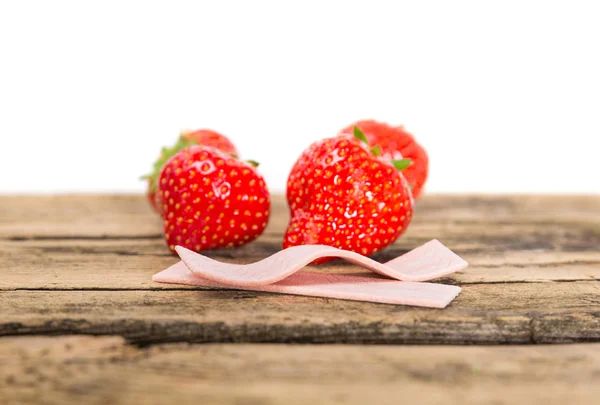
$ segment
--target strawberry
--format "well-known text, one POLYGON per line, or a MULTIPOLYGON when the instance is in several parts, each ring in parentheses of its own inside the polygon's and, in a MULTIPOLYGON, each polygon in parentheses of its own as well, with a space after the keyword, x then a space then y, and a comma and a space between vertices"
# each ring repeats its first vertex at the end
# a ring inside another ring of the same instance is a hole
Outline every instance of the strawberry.
POLYGON ((378 156, 380 148, 369 148, 364 135, 356 126, 354 136, 342 135, 317 141, 304 151, 294 165, 287 181, 287 199, 290 206, 291 219, 284 237, 283 248, 304 244, 324 244, 369 255, 394 242, 410 223, 413 211, 412 196, 407 182, 399 170, 410 164, 408 160, 389 162, 378 156))
POLYGON ((164 236, 167 244, 172 251, 177 244, 198 252, 214 248, 241 246, 257 238, 264 230, 268 221, 270 206, 270 196, 263 178, 252 164, 238 159, 213 147, 193 145, 178 152, 166 162, 159 175, 156 200, 164 214, 164 236))
POLYGON ((156 182, 161 169, 170 158, 185 147, 196 144, 210 146, 214 147, 224 152, 237 156, 238 154, 237 149, 228 138, 214 131, 206 129, 191 131, 183 131, 180 135, 177 142, 172 147, 163 147, 160 155, 154 164, 152 173, 142 177, 142 179, 148 179, 147 198, 152 208, 158 213, 162 215, 162 212, 156 202, 156 182))
POLYGON ((358 126, 362 130, 370 144, 380 146, 383 158, 391 159, 396 159, 409 158, 413 163, 402 172, 412 189, 412 194, 415 199, 422 195, 422 190, 428 174, 428 157, 426 152, 423 147, 416 142, 413 135, 408 132, 401 126, 393 127, 384 123, 379 122, 372 120, 363 120, 349 126, 341 131, 340 133, 352 134, 354 126, 358 126))
POLYGON ((226 153, 238 156, 238 152, 234 144, 226 137, 214 131, 206 129, 199 129, 201 130, 189 131, 182 131, 181 137, 186 141, 201 145, 212 146, 226 153))

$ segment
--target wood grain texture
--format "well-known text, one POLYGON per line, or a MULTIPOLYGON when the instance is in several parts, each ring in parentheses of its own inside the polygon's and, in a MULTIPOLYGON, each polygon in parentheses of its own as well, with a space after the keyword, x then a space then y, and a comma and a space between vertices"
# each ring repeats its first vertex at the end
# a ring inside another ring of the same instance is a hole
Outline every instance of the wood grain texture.
POLYGON ((1 321, 0 335, 33 334, 68 334, 121 335, 138 344, 180 341, 192 342, 375 343, 520 344, 600 341, 600 282, 570 282, 554 284, 550 289, 545 283, 481 284, 465 286, 460 296, 446 309, 440 310, 305 297, 234 291, 8 291, 0 294, 1 321))
POLYGON ((596 404, 600 393, 600 345, 517 346, 473 347, 419 346, 293 345, 200 345, 172 344, 143 348, 130 347, 119 337, 95 337, 66 336, 58 337, 0 338, 0 403, 7 405, 31 403, 48 404, 134 404, 142 405, 172 403, 183 404, 241 404, 266 405, 284 402, 288 404, 395 404, 402 402, 426 404, 510 404, 519 403, 553 405, 576 404, 596 404))
MULTIPOLYGON (((485 403, 596 404, 600 395, 600 342, 600 331, 600 196, 426 196, 419 201, 414 222, 399 241, 373 258, 384 262, 436 237, 471 263, 465 271, 439 281, 462 286, 463 292, 446 310, 440 310, 250 292, 214 290, 152 283, 151 275, 177 261, 162 242, 160 221, 152 214, 142 196, 94 196, 30 196, 0 197, 0 337, 0 404, 250 404, 396 404, 399 400, 424 404, 485 403), (322 343, 318 345, 272 344, 268 343, 322 343), (533 343, 566 343, 570 345, 533 345, 533 343)), ((241 249, 208 252, 219 260, 248 263, 277 252, 289 216, 283 199, 275 196, 270 224, 261 239, 241 249)), ((347 263, 334 262, 310 270, 371 275, 347 263)))
MULTIPOLYGON (((464 292, 444 311, 311 298, 231 291, 203 291, 197 288, 153 283, 149 277, 178 260, 167 251, 160 235, 161 221, 151 212, 142 196, 46 196, 42 197, 0 197, 0 335, 75 333, 121 335, 133 342, 144 344, 178 341, 211 342, 444 343, 457 344, 579 342, 600 341, 600 196, 425 196, 418 204, 416 217, 405 235, 396 243, 373 257, 380 261, 388 260, 436 237, 471 263, 466 271, 439 280, 444 283, 461 285, 464 292)), ((278 251, 288 218, 287 209, 282 197, 274 197, 273 214, 266 232, 259 240, 240 249, 208 252, 216 259, 234 262, 252 262, 278 251)), ((354 265, 336 262, 310 270, 345 273, 365 273, 354 265)))
MULTIPOLYGON (((150 210, 141 196, 47 196, 43 197, 0 197, 0 260, 3 265, 0 290, 21 289, 169 289, 174 287, 151 283, 149 277, 177 260, 166 249, 162 240, 160 221, 150 210)), ((373 257, 379 261, 389 260, 433 238, 437 238, 465 258, 470 264, 469 269, 442 281, 455 284, 512 282, 537 282, 599 279, 600 270, 600 197, 554 197, 550 196, 478 197, 426 196, 419 202, 416 217, 407 232, 396 243, 373 257)), ((267 230, 258 241, 239 249, 213 251, 208 254, 220 260, 235 262, 250 262, 261 259, 279 250, 288 215, 283 198, 276 196, 273 203, 273 214, 267 230)), ((339 262, 311 269, 315 271, 340 272, 357 272, 357 267, 339 262)))
MULTIPOLYGON (((108 240, 48 240, 0 241, 0 261, 2 265, 0 280, 0 290, 31 289, 170 289, 183 287, 154 283, 150 280, 151 276, 176 262, 177 258, 167 251, 161 239, 135 240, 108 240)), ((576 281, 595 280, 600 278, 600 251, 570 251, 538 250, 486 251, 483 247, 476 251, 469 251, 474 244, 444 241, 470 263, 468 269, 441 279, 443 283, 459 285, 479 283, 576 281)), ((259 260, 276 251, 277 238, 264 236, 259 241, 234 251, 211 252, 211 256, 222 261, 248 263, 259 260)), ((310 271, 365 274, 374 275, 352 265, 339 260, 333 263, 309 267, 310 271)), ((408 248, 394 245, 374 258, 383 261, 406 252, 408 248)))

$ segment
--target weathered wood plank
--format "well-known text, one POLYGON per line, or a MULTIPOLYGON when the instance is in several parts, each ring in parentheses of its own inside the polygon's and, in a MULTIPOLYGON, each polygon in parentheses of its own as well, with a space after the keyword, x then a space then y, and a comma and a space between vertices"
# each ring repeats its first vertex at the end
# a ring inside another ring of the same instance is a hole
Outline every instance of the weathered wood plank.
MULTIPOLYGON (((160 236, 160 221, 148 210, 142 196, 88 196, 62 197, 26 197, 21 205, 18 197, 0 197, 0 256, 1 268, 0 289, 107 289, 181 288, 151 283, 149 277, 176 261, 166 248, 160 236), (26 207, 31 211, 25 220, 30 226, 20 229, 18 217, 7 216, 7 212, 23 215, 26 207), (50 204, 50 216, 45 214, 46 205, 50 204), (2 233, 12 235, 1 241, 2 233), (68 222, 65 217, 68 212, 73 216, 68 222), (126 229, 136 232, 127 234, 126 229)), ((396 243, 373 257, 378 261, 389 260, 432 238, 440 239, 470 263, 470 268, 443 281, 456 284, 496 282, 526 282, 598 279, 600 275, 600 226, 579 214, 596 212, 600 218, 600 198, 590 197, 470 197, 432 196, 419 203, 422 208, 406 234, 396 243), (556 215, 553 221, 535 219, 540 213, 556 215)), ((221 260, 248 262, 259 260, 279 250, 288 215, 283 199, 276 196, 273 205, 274 213, 266 233, 257 241, 240 249, 222 250, 206 253, 221 260)), ((319 267, 318 271, 355 272, 357 267, 341 264, 319 267)))
MULTIPOLYGON (((165 289, 182 288, 178 286, 154 283, 150 279, 152 275, 176 262, 177 258, 167 251, 161 240, 30 240, 26 241, 0 241, 0 290, 29 289, 165 289)), ((600 251, 576 251, 570 252, 548 251, 543 252, 514 250, 501 252, 480 250, 480 252, 468 251, 469 246, 457 243, 451 246, 467 260, 470 265, 465 271, 443 278, 442 282, 462 285, 474 283, 571 281, 600 279, 600 251)), ((240 249, 210 253, 217 259, 230 262, 253 262, 272 254, 277 248, 276 238, 269 236, 240 249)), ((310 271, 365 274, 374 276, 356 266, 342 261, 338 261, 319 266, 311 266, 310 271)), ((406 249, 395 245, 385 252, 387 258, 402 254, 406 249)))
MULTIPOLYGON (((0 239, 52 238, 159 238, 161 225, 149 208, 143 196, 137 195, 52 195, 48 196, 0 196, 0 239)), ((451 232, 462 227, 476 226, 481 223, 488 224, 488 228, 495 227, 503 228, 515 223, 527 224, 537 227, 543 235, 545 227, 569 225, 586 232, 590 238, 600 238, 600 196, 467 196, 427 195, 418 201, 415 220, 411 228, 417 228, 416 224, 420 222, 422 230, 437 230, 441 227, 451 232)), ((273 199, 271 222, 279 230, 286 224, 288 215, 284 197, 275 195, 273 199)))
POLYGON ((600 344, 525 347, 521 346, 469 347, 320 345, 196 345, 172 344, 146 348, 131 347, 118 337, 99 337, 4 338, 0 341, 0 404, 137 404, 142 405, 167 403, 188 404, 296 404, 315 403, 362 404, 366 403, 397 404, 400 397, 403 402, 426 404, 508 404, 521 403, 550 405, 579 404, 596 404, 600 391, 600 344))
MULTIPOLYGON (((419 202, 419 214, 404 237, 374 258, 384 262, 432 238, 440 239, 472 264, 466 271, 441 280, 463 286, 463 294, 446 310, 440 311, 310 298, 223 291, 190 291, 190 287, 154 284, 149 277, 177 260, 165 249, 160 234, 160 221, 149 211, 142 196, 49 196, 45 197, 0 197, 0 334, 67 333, 120 334, 135 342, 191 341, 206 342, 233 341, 411 343, 513 343, 591 341, 600 340, 598 289, 600 274, 600 197, 474 197, 430 196, 419 202)), ((287 209, 281 197, 274 197, 273 218, 266 233, 257 241, 241 249, 209 252, 220 260, 251 262, 278 251, 287 220, 287 209)), ((334 263, 311 270, 350 273, 360 271, 353 265, 334 263)))
POLYGON ((447 309, 439 310, 274 294, 231 291, 0 291, 0 335, 47 334, 100 334, 121 335, 134 342, 142 344, 173 341, 200 342, 303 342, 326 343, 433 343, 460 344, 551 343, 600 341, 600 282, 556 282, 549 287, 546 283, 486 284, 465 285, 461 294, 447 309))
POLYGON ((161 229, 149 207, 140 195, 49 195, 45 196, 0 196, 0 238, 16 239, 21 238, 109 238, 122 238, 159 237, 161 229))

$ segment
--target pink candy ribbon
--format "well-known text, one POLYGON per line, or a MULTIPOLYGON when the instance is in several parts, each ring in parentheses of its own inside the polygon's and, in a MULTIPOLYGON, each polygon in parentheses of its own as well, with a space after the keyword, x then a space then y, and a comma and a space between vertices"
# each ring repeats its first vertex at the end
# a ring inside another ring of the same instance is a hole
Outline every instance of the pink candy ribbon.
POLYGON ((233 264, 219 262, 179 246, 175 248, 182 261, 153 276, 153 281, 167 283, 268 292, 394 304, 441 308, 446 307, 461 291, 460 287, 423 282, 456 272, 467 267, 468 263, 437 240, 432 240, 395 259, 383 264, 356 253, 322 245, 305 245, 293 247, 280 251, 260 261, 250 264, 233 264), (307 265, 316 259, 324 257, 338 257, 366 268, 387 278, 344 275, 301 271, 307 265))

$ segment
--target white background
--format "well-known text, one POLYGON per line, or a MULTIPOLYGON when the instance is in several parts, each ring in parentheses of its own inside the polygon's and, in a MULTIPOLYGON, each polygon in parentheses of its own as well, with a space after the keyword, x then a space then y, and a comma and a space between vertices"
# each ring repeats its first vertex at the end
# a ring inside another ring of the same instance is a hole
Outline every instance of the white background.
POLYGON ((283 191, 288 170, 302 150, 316 139, 335 135, 340 128, 360 118, 374 118, 407 127, 428 150, 432 166, 427 192, 600 192, 598 149, 600 133, 600 16, 598 2, 471 1, 418 2, 378 1, 217 1, 205 2, 61 1, 0 1, 0 192, 143 191, 144 185, 137 178, 149 169, 161 146, 173 142, 181 129, 208 127, 229 135, 245 158, 257 159, 272 191, 283 191))

